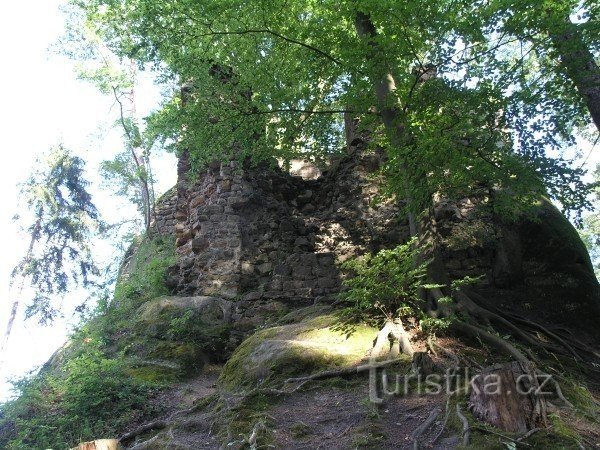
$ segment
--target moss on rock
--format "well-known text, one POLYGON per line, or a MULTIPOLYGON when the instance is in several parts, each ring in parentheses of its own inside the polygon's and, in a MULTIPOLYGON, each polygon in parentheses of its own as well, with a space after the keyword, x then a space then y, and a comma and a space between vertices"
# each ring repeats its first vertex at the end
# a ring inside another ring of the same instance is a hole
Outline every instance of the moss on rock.
POLYGON ((292 376, 309 374, 324 370, 346 367, 360 363, 370 348, 377 333, 377 329, 360 325, 348 339, 342 332, 331 330, 337 318, 329 314, 308 319, 299 323, 270 328, 259 331, 244 341, 235 351, 226 364, 220 378, 221 385, 228 389, 233 389, 265 383, 274 384, 292 376))

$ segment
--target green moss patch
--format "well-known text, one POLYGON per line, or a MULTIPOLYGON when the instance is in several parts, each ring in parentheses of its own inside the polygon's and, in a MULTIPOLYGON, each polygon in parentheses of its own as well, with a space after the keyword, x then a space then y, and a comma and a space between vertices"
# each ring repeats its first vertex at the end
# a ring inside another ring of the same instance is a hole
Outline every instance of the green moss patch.
POLYGON ((266 383, 275 384, 289 377, 309 374, 324 370, 346 367, 360 363, 370 348, 377 333, 377 329, 366 326, 359 326, 354 334, 348 338, 342 333, 331 329, 337 319, 333 315, 315 317, 299 323, 264 329, 247 338, 236 350, 226 364, 220 378, 220 384, 229 389, 233 389, 266 383))

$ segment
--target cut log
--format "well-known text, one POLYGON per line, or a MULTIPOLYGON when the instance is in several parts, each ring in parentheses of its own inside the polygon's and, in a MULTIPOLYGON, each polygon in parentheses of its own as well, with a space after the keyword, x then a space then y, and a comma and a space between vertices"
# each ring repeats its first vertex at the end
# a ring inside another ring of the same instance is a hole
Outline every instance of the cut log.
POLYGON ((515 361, 486 368, 479 374, 472 379, 470 386, 471 390, 469 404, 475 418, 484 421, 505 431, 514 432, 526 432, 535 428, 546 426, 546 404, 533 364, 515 361))

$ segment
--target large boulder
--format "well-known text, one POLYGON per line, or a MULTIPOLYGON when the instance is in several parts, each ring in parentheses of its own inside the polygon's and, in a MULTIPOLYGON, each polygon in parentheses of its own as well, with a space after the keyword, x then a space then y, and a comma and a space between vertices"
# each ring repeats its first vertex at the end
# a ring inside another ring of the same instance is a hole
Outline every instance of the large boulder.
POLYGON ((227 362, 220 378, 220 382, 225 388, 232 389, 254 386, 261 384, 276 384, 290 377, 315 373, 320 371, 351 366, 361 362, 373 345, 373 341, 377 334, 377 329, 361 325, 349 338, 343 333, 332 328, 335 323, 335 317, 331 315, 322 315, 296 323, 268 328, 257 332, 245 340, 235 351, 227 362))
POLYGON ((174 378, 198 373, 206 363, 224 361, 230 353, 234 344, 230 341, 232 302, 218 297, 198 296, 194 297, 164 297, 155 299, 142 304, 133 318, 133 341, 128 344, 125 354, 136 363, 131 375, 151 380, 158 378, 174 378))

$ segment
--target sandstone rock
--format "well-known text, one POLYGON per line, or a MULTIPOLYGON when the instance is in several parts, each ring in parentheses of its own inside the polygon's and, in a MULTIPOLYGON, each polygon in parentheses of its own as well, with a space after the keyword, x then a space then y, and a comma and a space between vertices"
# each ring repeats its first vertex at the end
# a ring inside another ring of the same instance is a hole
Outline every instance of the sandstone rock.
MULTIPOLYGON (((373 340, 377 333, 376 329, 364 326, 358 328, 354 334, 348 338, 342 333, 331 330, 331 326, 335 321, 334 316, 321 316, 314 318, 307 318, 299 323, 270 328, 259 331, 243 342, 235 351, 224 368, 219 382, 226 388, 233 389, 271 382, 293 376, 310 374, 319 371, 350 366, 360 363, 372 345, 373 340)), ((315 308, 308 310, 314 312, 315 308)))
POLYGON ((205 296, 194 296, 190 297, 163 297, 144 303, 138 310, 136 316, 140 321, 153 321, 159 315, 166 310, 170 309, 187 310, 194 310, 202 313, 203 320, 205 320, 209 323, 219 322, 224 324, 229 323, 231 318, 232 304, 231 302, 222 298, 205 296))

